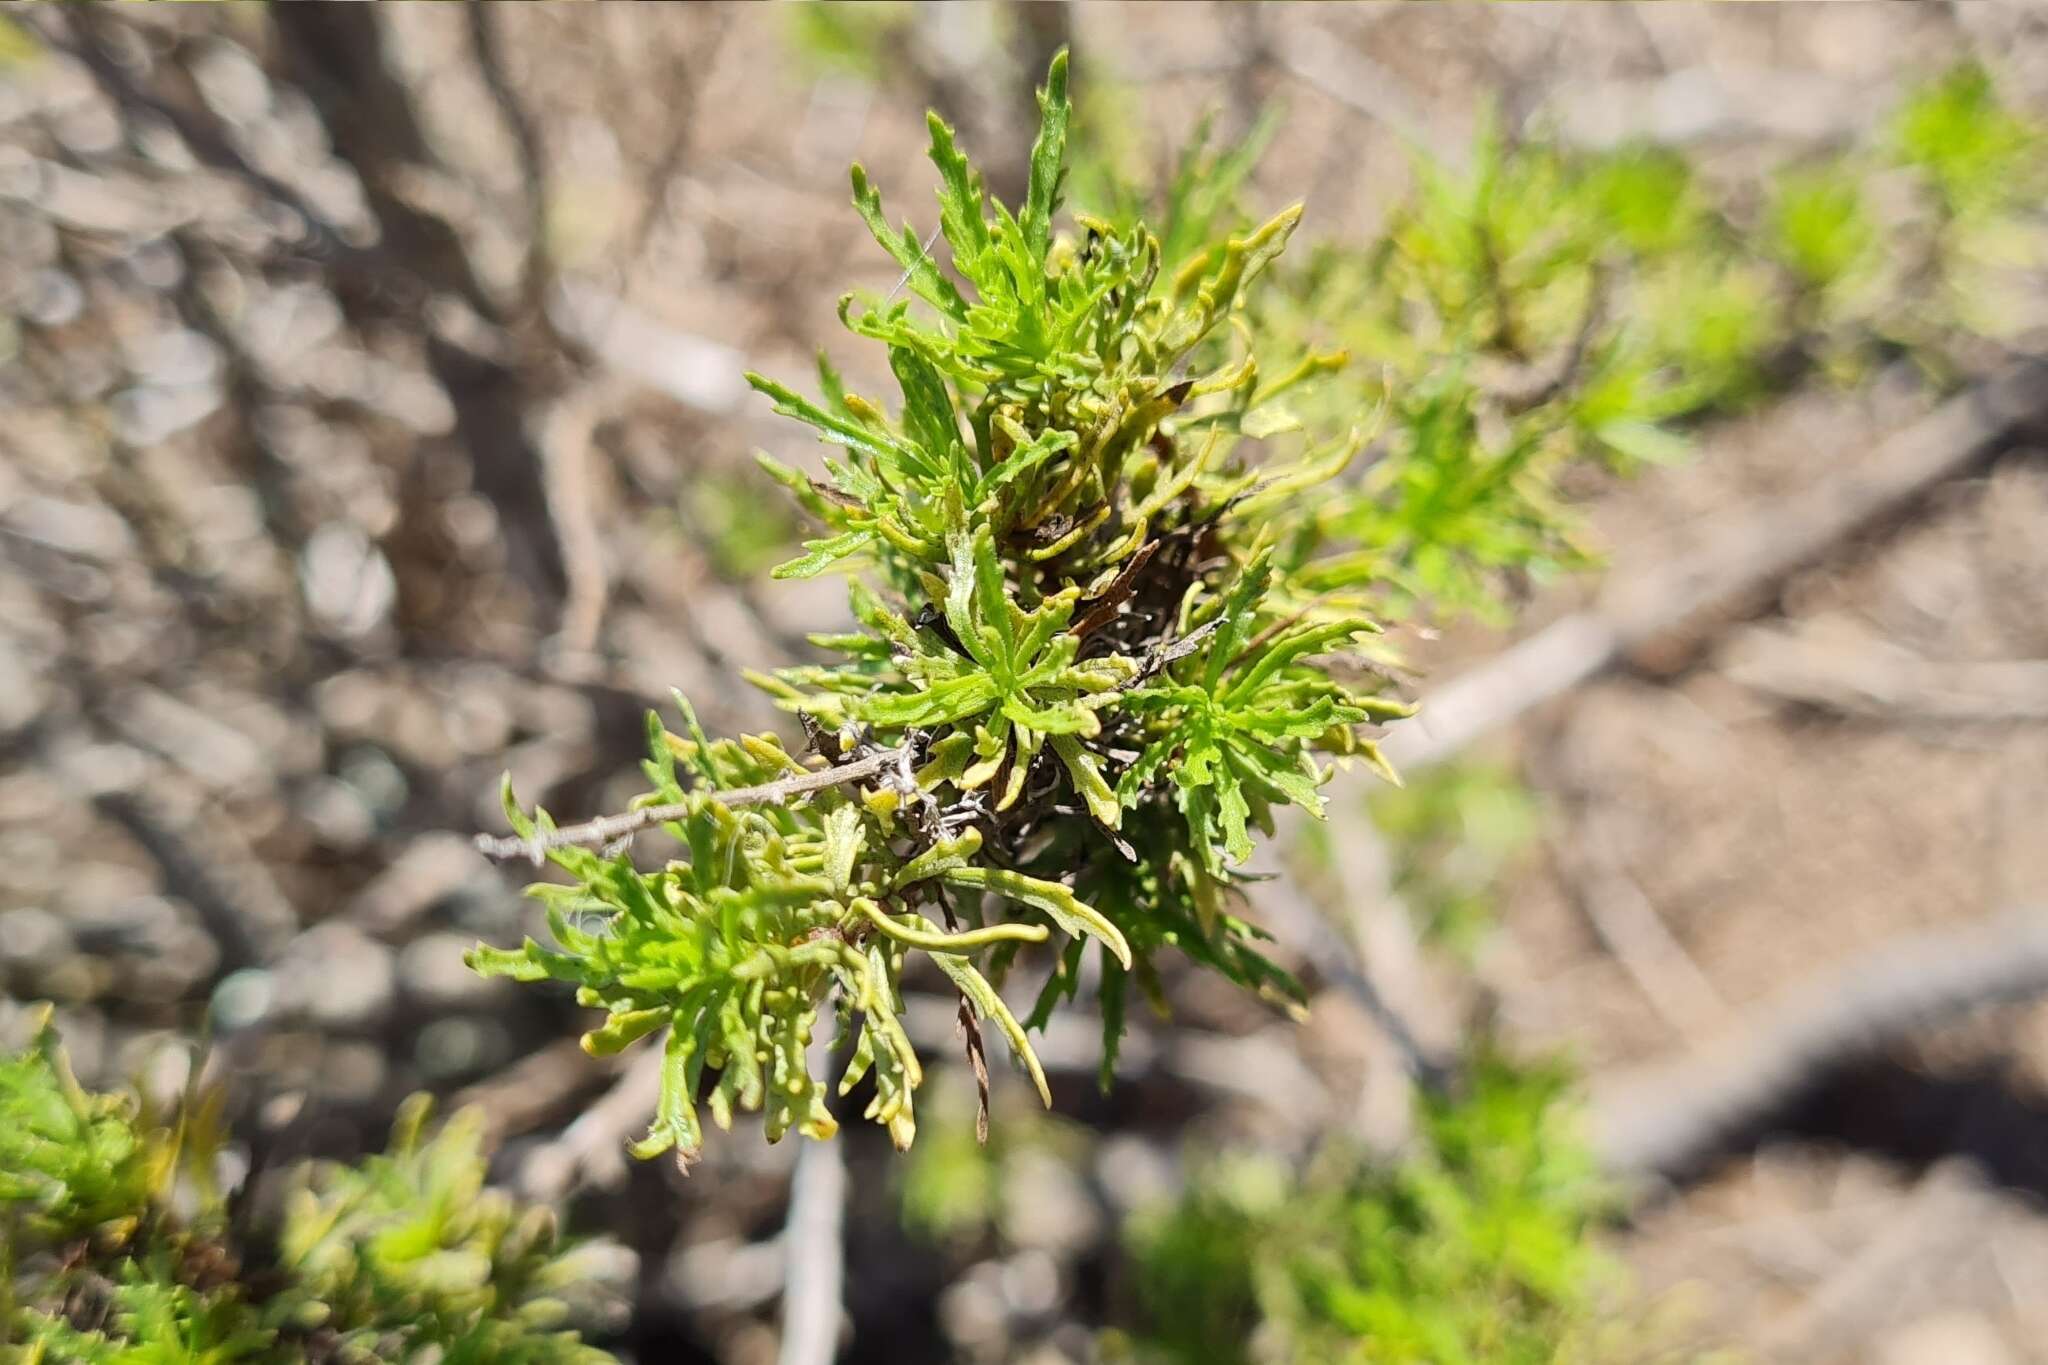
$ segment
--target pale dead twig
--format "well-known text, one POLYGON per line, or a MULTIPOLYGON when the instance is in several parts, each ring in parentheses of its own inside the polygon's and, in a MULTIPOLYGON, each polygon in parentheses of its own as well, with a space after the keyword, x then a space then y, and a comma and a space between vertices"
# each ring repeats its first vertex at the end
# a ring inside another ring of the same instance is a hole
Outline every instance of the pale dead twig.
POLYGON ((1545 835, 1553 856, 1604 949, 1624 968, 1646 1001, 1681 1038, 1695 1039, 1701 1028, 1727 1018, 1726 1002, 1663 920, 1643 890, 1626 869, 1608 814, 1592 808, 1588 809, 1574 830, 1561 834, 1552 830, 1545 835))
POLYGON ((1755 626, 1736 635, 1720 653, 1720 671, 1738 684, 1783 701, 1816 707, 1846 715, 1896 721, 1924 720, 1952 724, 2048 720, 2048 661, 2024 660, 1977 662, 1929 660, 1898 643, 1857 631, 1830 628, 1793 631, 1755 626))
POLYGON ((607 1059, 594 1059, 584 1052, 576 1037, 564 1037, 526 1055, 503 1070, 465 1087, 454 1096, 453 1107, 481 1109, 487 1130, 494 1141, 521 1135, 543 1124, 550 1115, 603 1083, 608 1074, 607 1059))
POLYGON ((843 1228, 847 1175, 842 1141, 807 1141, 798 1152, 783 1242, 786 1261, 778 1365, 829 1365, 837 1356, 843 1308, 844 1261, 843 1228))
MULTIPOLYGON (((1315 963, 1318 974, 1365 1011, 1393 1047, 1408 1078, 1425 1090, 1440 1090, 1450 1082, 1456 1068, 1447 1051, 1424 1040, 1415 1024, 1389 1000, 1387 992, 1367 969, 1359 943, 1310 902, 1292 876, 1282 873, 1260 883, 1252 892, 1254 903, 1300 950, 1304 958, 1315 963)), ((1375 885, 1343 888, 1347 898, 1366 899, 1389 892, 1382 877, 1375 885)))
MULTIPOLYGON (((640 808, 552 830, 537 831, 532 837, 477 835, 474 844, 484 855, 501 860, 524 856, 538 867, 549 849, 572 846, 610 847, 652 826, 689 817, 697 807, 695 799, 640 808)), ((846 762, 753 786, 701 794, 729 808, 785 803, 842 785, 888 776, 894 785, 916 787, 910 769, 914 745, 909 743, 877 750, 846 762)))
POLYGON ((1557 785, 1566 799, 1579 808, 1579 819, 1567 830, 1546 821, 1545 841, 1561 877, 1604 948, 1631 977, 1644 999, 1682 1039, 1696 1040, 1701 1028, 1726 1022, 1728 1006, 1628 871, 1613 809, 1597 793, 1575 728, 1568 721, 1558 740, 1557 785))
POLYGON ((626 1145, 635 1130, 645 1126, 659 1099, 664 1048, 658 1041, 637 1056, 611 1088, 553 1139, 529 1153, 521 1169, 519 1184, 529 1197, 542 1202, 558 1202, 572 1190, 586 1184, 613 1185, 623 1178, 626 1171, 626 1145))
POLYGON ((543 463, 546 503, 561 551, 566 587, 558 642, 568 658, 587 655, 596 645, 611 587, 592 501, 590 454, 600 409, 599 384, 580 384, 553 400, 541 415, 535 443, 543 463))
POLYGON ((1819 978, 1800 983, 1768 1005, 1748 1013, 1757 1022, 1704 1048, 1596 1082, 1591 1113, 1596 1147, 1608 1169, 1620 1174, 1671 1175, 1685 1172, 1731 1137, 1752 1128, 1830 1071, 1923 1029, 1978 1009, 2048 995, 2048 907, 2026 906, 1981 922, 1903 937, 1819 978))

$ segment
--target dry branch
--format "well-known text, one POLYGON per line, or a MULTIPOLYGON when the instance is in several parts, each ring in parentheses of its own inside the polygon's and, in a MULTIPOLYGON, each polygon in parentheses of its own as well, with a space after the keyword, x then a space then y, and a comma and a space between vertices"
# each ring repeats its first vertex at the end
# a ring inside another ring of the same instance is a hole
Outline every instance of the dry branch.
POLYGON ((495 1142, 528 1133, 602 1083, 606 1075, 601 1062, 586 1054, 575 1037, 565 1037, 530 1052, 501 1071, 465 1087, 455 1095, 454 1108, 476 1107, 482 1110, 487 1130, 495 1142))
POLYGON ((558 1202, 572 1190, 586 1184, 608 1186, 618 1183, 626 1175, 626 1144, 645 1127, 659 1097, 663 1048, 658 1042, 638 1054, 612 1087, 557 1136, 529 1153, 521 1169, 519 1183, 526 1196, 544 1202, 558 1202))
POLYGON ((848 1175, 841 1141, 808 1141, 800 1148, 796 1162, 783 1245, 787 1259, 778 1365, 828 1365, 837 1357, 843 1307, 844 1258, 843 1227, 848 1175))
POLYGON ((566 586, 558 641, 569 657, 587 655, 597 645, 610 590, 603 539, 593 504, 592 448, 600 414, 601 385, 577 384, 551 402, 538 417, 535 446, 542 458, 547 506, 561 550, 566 586))
POLYGON ((1563 756, 1554 775, 1561 797, 1579 810, 1577 820, 1545 821, 1545 843, 1567 891, 1586 917, 1601 945, 1631 977, 1644 999, 1681 1039, 1696 1040, 1702 1029, 1726 1020, 1727 1004, 1667 924, 1629 869, 1619 812, 1611 799, 1603 799, 1572 722, 1567 718, 1559 744, 1563 756))
POLYGON ((1704 973, 1666 925, 1640 885, 1628 873, 1603 816, 1594 814, 1583 820, 1572 834, 1553 834, 1547 842, 1575 897, 1603 946, 1630 976, 1647 1002, 1679 1037, 1694 1037, 1702 1023, 1727 1017, 1727 1006, 1704 973))
POLYGON ((1308 22, 1277 25, 1271 36, 1270 50, 1283 70, 1354 113, 1381 124, 1439 164, 1459 168, 1467 160, 1463 147, 1431 131, 1429 119, 1406 98, 1400 81, 1384 67, 1336 35, 1308 22))
MULTIPOLYGON (((570 846, 611 846, 657 824, 686 818, 696 809, 693 800, 638 808, 559 829, 538 831, 530 838, 477 835, 476 848, 494 859, 526 858, 538 867, 549 849, 570 846)), ((750 787, 705 793, 728 808, 784 803, 837 786, 893 773, 899 782, 915 787, 908 771, 912 753, 908 745, 877 750, 841 764, 750 787)))
POLYGON ((2048 909, 2028 906, 1976 924, 1908 936, 1800 986, 1753 1014, 1757 1022, 1707 1048, 1598 1084, 1593 1103, 1594 1137, 1604 1163, 1617 1174, 1670 1175, 1689 1170, 1726 1140, 1766 1119, 1831 1070, 1882 1049, 1916 1032, 1983 1007, 2032 999, 2048 992, 2048 909))
POLYGON ((2048 417, 2048 361, 2028 359, 1950 401, 1884 442, 1866 459, 1844 466, 1824 481, 1742 518, 1694 554, 1643 572, 1615 576, 1596 607, 1566 616, 1473 670, 1427 693, 1419 717, 1394 726, 1381 747, 1396 768, 1413 771, 1450 757, 1469 742, 1605 670, 1655 639, 1697 624, 1708 613, 1729 610, 1822 556, 1846 538, 1897 512, 1932 487, 1972 468, 2024 425, 2048 417))
POLYGON ((1740 685, 1779 699, 1852 716, 1894 720, 1976 723, 2048 720, 2048 661, 1934 662, 1897 643, 1861 632, 1803 630, 1796 632, 1758 626, 1738 633, 1720 653, 1721 672, 1740 685))

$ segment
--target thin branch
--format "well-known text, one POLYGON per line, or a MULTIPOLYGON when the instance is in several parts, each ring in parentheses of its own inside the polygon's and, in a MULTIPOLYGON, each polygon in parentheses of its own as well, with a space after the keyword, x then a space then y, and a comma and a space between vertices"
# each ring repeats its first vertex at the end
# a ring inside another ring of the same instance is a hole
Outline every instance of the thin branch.
POLYGON ((2048 660, 1931 661, 1904 646, 1853 628, 1830 625, 1791 631, 1756 626, 1736 636, 1722 652, 1720 670, 1738 684, 1787 702, 1817 707, 1845 715, 1904 721, 1920 720, 1951 724, 2048 720, 2048 660))
POLYGON ((843 1308, 844 1266, 843 1223, 848 1180, 842 1140, 806 1141, 799 1151, 792 1181, 789 1211, 783 1240, 787 1269, 782 1304, 782 1326, 778 1365, 829 1365, 837 1356, 843 1308))
POLYGON ((1574 832, 1552 834, 1545 840, 1572 894, 1606 951, 1619 963, 1657 1014, 1682 1038, 1695 1038, 1701 1023, 1727 1017, 1727 1004, 1659 915, 1640 885, 1627 873, 1603 816, 1589 811, 1574 832))
POLYGON ((493 1142, 533 1131, 603 1082, 606 1076, 602 1061, 590 1057, 573 1035, 555 1040, 495 1073, 465 1087, 454 1097, 453 1108, 480 1108, 493 1142))
POLYGON ((529 240, 522 278, 522 294, 531 315, 546 323, 546 299, 556 271, 548 239, 549 172, 543 143, 534 118, 514 87, 506 67, 498 28, 503 12, 494 5, 473 4, 466 6, 467 31, 478 73, 516 148, 521 171, 521 183, 529 240))
POLYGON ((1462 170, 1466 159, 1463 149, 1431 131, 1428 120, 1401 93, 1401 82, 1384 67, 1337 36, 1312 23, 1281 23, 1270 48, 1282 69, 1347 109, 1385 126, 1402 139, 1444 166, 1462 170))
POLYGON ((645 1126, 659 1099, 664 1047, 659 1042, 641 1051, 611 1088, 554 1138, 530 1152, 521 1169, 519 1184, 527 1196, 543 1202, 558 1202, 572 1190, 587 1183, 609 1186, 624 1178, 626 1171, 626 1146, 633 1132, 645 1126))
POLYGON ((558 642, 569 658, 586 655, 596 647, 611 589, 601 537, 592 503, 592 452, 602 397, 595 384, 579 384, 550 403, 539 417, 534 445, 542 458, 547 508, 561 551, 566 587, 558 642))
POLYGON ((1702 1028, 1726 1023, 1728 1004, 1669 927, 1627 867, 1612 805, 1600 799, 1569 722, 1558 746, 1564 751, 1558 783, 1564 795, 1581 809, 1579 819, 1563 829, 1546 822, 1545 842, 1570 897, 1578 904, 1604 948, 1631 977, 1644 999, 1681 1039, 1696 1040, 1702 1028))
MULTIPOLYGON (((1343 933, 1312 903, 1292 876, 1284 872, 1260 883, 1252 894, 1255 903, 1272 923, 1284 928, 1286 939, 1298 945, 1303 959, 1314 963, 1317 974, 1359 1006, 1382 1032, 1392 1046, 1408 1079, 1426 1091, 1441 1092, 1455 1079, 1456 1062, 1442 1050, 1423 1040, 1418 1029, 1395 1007, 1368 971, 1360 948, 1350 935, 1343 933)), ((1378 888, 1344 888, 1345 897, 1385 894, 1384 884, 1378 888)))
POLYGON ((1778 1111, 1832 1069, 1870 1055, 1911 1034, 1984 1007, 2034 1000, 2048 993, 2048 908, 2024 907, 1984 922, 1903 937, 1812 981, 1801 982, 1770 1005, 1751 1013, 1759 1022, 1715 1045, 1598 1085, 1593 1102, 1595 1143, 1608 1169, 1621 1174, 1682 1175, 1731 1139, 1778 1111))
POLYGON ((910 769, 914 747, 908 742, 824 769, 802 773, 755 786, 703 793, 687 801, 649 806, 552 830, 538 831, 531 837, 477 835, 474 845, 487 856, 500 861, 522 856, 539 866, 550 849, 570 846, 607 847, 628 839, 651 826, 688 817, 706 797, 730 808, 770 804, 787 804, 799 798, 845 784, 864 781, 891 773, 892 785, 915 788, 910 769))

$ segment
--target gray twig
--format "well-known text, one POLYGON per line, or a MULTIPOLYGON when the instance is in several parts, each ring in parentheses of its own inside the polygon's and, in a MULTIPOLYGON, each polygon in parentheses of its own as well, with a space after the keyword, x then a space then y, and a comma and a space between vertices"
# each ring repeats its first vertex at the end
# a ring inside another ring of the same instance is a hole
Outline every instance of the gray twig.
POLYGON ((1608 1169, 1620 1174, 1675 1174, 1687 1171, 1724 1141, 1761 1121, 1830 1069, 1871 1054, 1909 1034, 1981 1008, 2036 999, 2048 992, 2048 910, 2030 905, 1983 922, 1899 938, 1816 981, 1803 982, 1755 1014, 1758 1022, 1708 1048, 1597 1085, 1593 1108, 1596 1144, 1608 1169))
POLYGON ((792 1181, 789 1211, 783 1240, 787 1267, 782 1304, 782 1326, 778 1365, 829 1365, 837 1356, 843 1306, 844 1263, 843 1224, 847 1177, 842 1141, 807 1141, 799 1151, 792 1181))
POLYGON ((526 1159, 520 1174, 520 1186, 530 1198, 554 1203, 582 1184, 612 1185, 624 1176, 626 1169, 626 1145, 633 1130, 644 1125, 659 1099, 664 1048, 659 1040, 636 1056, 612 1087, 557 1136, 533 1151, 526 1159))
POLYGON ((503 14, 497 7, 475 4, 466 7, 468 36, 480 77, 515 145, 521 169, 521 189, 529 236, 528 250, 522 278, 522 292, 533 315, 546 322, 545 300, 554 276, 554 261, 548 240, 547 221, 550 181, 544 146, 534 118, 514 86, 506 67, 498 29, 503 14))
POLYGON ((1681 1039, 1696 1040, 1702 1028, 1727 1021, 1728 1005, 1630 873, 1616 823, 1618 813, 1599 795, 1575 728, 1567 720, 1557 746, 1562 755, 1555 774, 1563 801, 1578 807, 1579 819, 1569 822, 1546 822, 1545 841, 1570 897, 1578 903, 1602 945, 1632 979, 1645 1000, 1681 1039))
POLYGON ((550 849, 569 846, 610 847, 656 824, 687 818, 706 797, 730 808, 785 803, 838 786, 889 775, 893 787, 916 789, 911 771, 913 745, 907 741, 901 745, 874 751, 847 762, 749 787, 702 793, 692 800, 644 807, 553 830, 537 831, 532 837, 477 835, 474 844, 484 855, 501 860, 524 856, 538 867, 550 849))
POLYGON ((1721 671, 1735 682, 1784 701, 1818 707, 1845 715, 1891 720, 1961 724, 2048 720, 2048 660, 1965 661, 1927 659, 1906 647, 1841 622, 1825 621, 1794 631, 1759 626, 1737 635, 1721 653, 1721 671))

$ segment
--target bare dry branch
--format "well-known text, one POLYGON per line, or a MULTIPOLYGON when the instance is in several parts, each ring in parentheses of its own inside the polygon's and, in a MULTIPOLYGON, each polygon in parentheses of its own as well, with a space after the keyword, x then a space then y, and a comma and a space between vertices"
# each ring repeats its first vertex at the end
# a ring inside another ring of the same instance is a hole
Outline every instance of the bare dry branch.
POLYGON ((609 1186, 625 1178, 628 1143, 634 1133, 645 1126, 659 1099, 663 1048, 658 1042, 640 1052, 612 1087, 555 1138, 530 1152, 521 1168, 519 1184, 528 1197, 545 1202, 558 1202, 572 1190, 586 1184, 609 1186))
POLYGON ((1681 1038, 1692 1038, 1703 1024, 1726 1018, 1728 1007, 1705 974, 1667 926, 1639 884, 1626 871, 1605 816, 1592 812, 1570 833, 1549 835, 1551 853, 1570 883, 1573 894, 1604 947, 1630 976, 1647 1002, 1681 1038))
POLYGON ((843 1309, 844 1259, 843 1226, 848 1177, 842 1143, 838 1141, 806 1141, 799 1151, 793 1176, 786 1228, 782 1241, 787 1261, 778 1365, 829 1365, 837 1356, 843 1309))
POLYGON ((1593 1108, 1595 1141, 1606 1165, 1617 1173, 1650 1175, 1684 1173, 1729 1137, 1762 1121, 1831 1069, 1872 1053, 1915 1032, 1978 1009, 2037 998, 2048 991, 2048 910, 2030 905, 1976 924, 1904 937, 1792 990, 1754 1014, 1755 1024, 1711 1046, 1596 1085, 1593 1108))
POLYGON ((1930 661, 1900 644, 1853 629, 1805 629, 1795 632, 1758 626, 1741 632, 1721 651, 1720 668, 1733 682, 1783 700, 1849 715, 1885 719, 1969 723, 2048 720, 2048 661, 2025 660, 1980 662, 1930 661))
POLYGON ((1603 799, 1579 737, 1582 732, 1567 719, 1556 747, 1562 755, 1555 765, 1556 787, 1581 810, 1576 821, 1545 822, 1545 839, 1555 867, 1604 948, 1632 978, 1645 1000, 1680 1038, 1696 1041, 1701 1029, 1723 1024, 1729 1015, 1726 1002, 1670 929, 1627 867, 1617 811, 1610 799, 1603 799))
MULTIPOLYGON (((685 818, 697 808, 695 800, 644 807, 549 831, 539 831, 532 837, 477 835, 475 846, 488 857, 502 860, 522 856, 539 866, 549 849, 570 846, 605 847, 621 842, 654 825, 685 818)), ((847 762, 753 786, 702 794, 730 808, 784 803, 838 786, 893 774, 893 785, 915 787, 910 772, 912 745, 907 744, 874 751, 847 762)))
POLYGON ((494 1142, 531 1131, 578 1098, 601 1085, 606 1075, 603 1059, 591 1059, 574 1036, 561 1038, 527 1054, 503 1070, 465 1087, 455 1095, 454 1108, 475 1107, 481 1109, 494 1142))
POLYGON ((570 658, 586 655, 596 647, 610 590, 602 539, 592 504, 592 445, 602 403, 599 385, 587 383, 575 386, 552 402, 540 416, 535 443, 543 464, 547 507, 561 551, 566 585, 558 643, 570 658))

